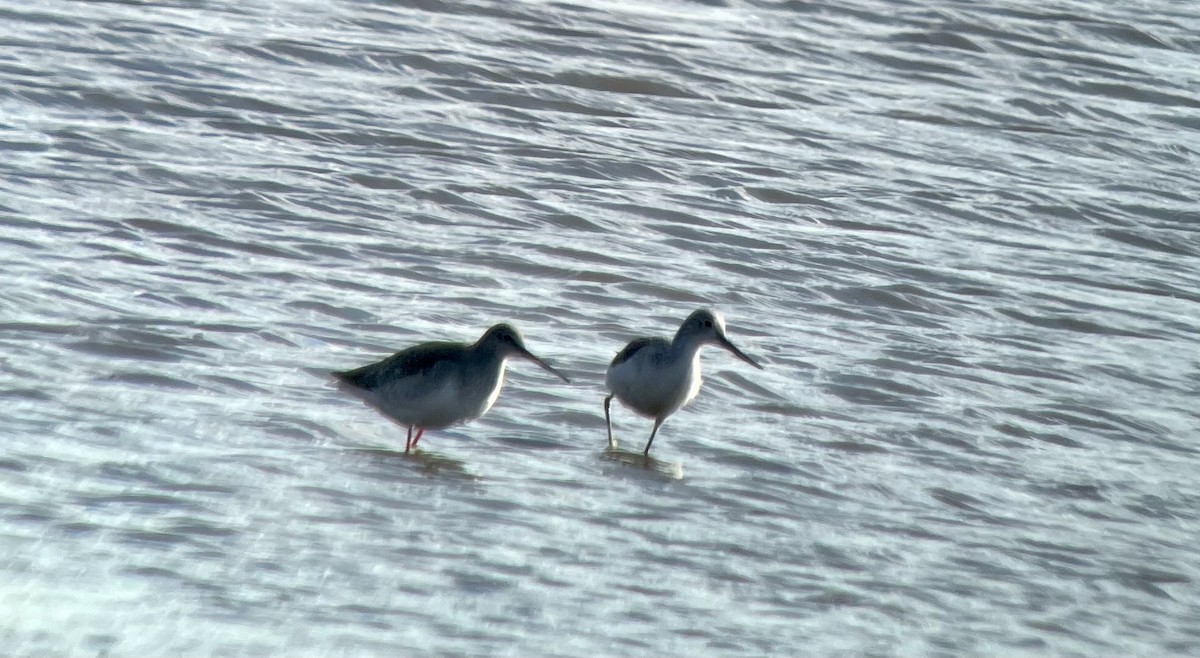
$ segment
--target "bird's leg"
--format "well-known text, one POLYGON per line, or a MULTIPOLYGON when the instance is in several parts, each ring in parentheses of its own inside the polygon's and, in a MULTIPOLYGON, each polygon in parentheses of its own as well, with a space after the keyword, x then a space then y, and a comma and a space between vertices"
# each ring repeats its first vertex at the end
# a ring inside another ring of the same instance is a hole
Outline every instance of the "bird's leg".
POLYGON ((415 448, 422 435, 424 431, 424 427, 418 427, 415 435, 412 440, 412 447, 415 448))
POLYGON ((608 439, 608 444, 611 449, 616 449, 616 443, 613 439, 610 415, 610 407, 613 396, 612 393, 604 399, 604 408, 608 439))
POLYGON ((657 432, 663 421, 663 419, 656 419, 650 436, 648 441, 644 450, 644 456, 648 457, 650 448, 653 441, 657 432))
POLYGON ((406 442, 405 453, 408 454, 413 443, 412 439, 413 431, 413 427, 409 425, 408 432, 406 442))

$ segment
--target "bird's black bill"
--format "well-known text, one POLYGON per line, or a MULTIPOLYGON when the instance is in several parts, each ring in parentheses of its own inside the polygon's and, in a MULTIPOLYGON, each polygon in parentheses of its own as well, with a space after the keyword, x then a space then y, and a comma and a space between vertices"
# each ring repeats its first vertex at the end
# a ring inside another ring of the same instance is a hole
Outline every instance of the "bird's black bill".
POLYGON ((762 366, 735 346, 729 339, 721 335, 719 339, 721 346, 725 348, 740 359, 754 366, 759 369, 763 369, 763 366, 762 366))
POLYGON ((565 382, 570 384, 570 380, 563 374, 541 359, 537 357, 527 350, 521 350, 521 355, 532 361, 549 372, 557 376, 565 382))

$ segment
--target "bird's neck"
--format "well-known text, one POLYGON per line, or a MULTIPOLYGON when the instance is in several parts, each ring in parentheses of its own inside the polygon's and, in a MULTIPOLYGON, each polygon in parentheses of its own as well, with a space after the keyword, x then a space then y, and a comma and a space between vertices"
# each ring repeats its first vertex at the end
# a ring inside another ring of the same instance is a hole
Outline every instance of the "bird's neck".
POLYGON ((699 340, 693 335, 677 334, 671 343, 670 350, 673 359, 678 359, 684 361, 690 361, 695 358, 703 345, 703 341, 699 340))
POLYGON ((477 359, 475 360, 487 369, 499 368, 503 369, 508 355, 496 345, 487 343, 482 343, 474 345, 474 349, 477 359))

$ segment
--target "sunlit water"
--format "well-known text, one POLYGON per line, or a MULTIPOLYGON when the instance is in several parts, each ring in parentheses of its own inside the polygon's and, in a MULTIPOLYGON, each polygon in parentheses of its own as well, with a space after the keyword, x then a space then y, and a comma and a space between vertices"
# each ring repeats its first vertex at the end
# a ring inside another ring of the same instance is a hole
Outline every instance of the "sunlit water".
POLYGON ((180 0, 140 4, 0 0, 0 653, 8 655, 963 655, 1147 655, 1200 653, 1200 416, 1200 213, 1200 12, 1188 2, 632 2, 528 3, 180 0), (567 386, 527 362, 514 363, 501 401, 479 422, 425 435, 417 456, 403 456, 404 430, 331 387, 326 372, 363 364, 424 339, 470 340, 499 320, 514 321, 533 350, 573 377, 567 386), (767 366, 762 373, 716 349, 705 353, 706 386, 697 401, 664 424, 649 465, 636 459, 651 422, 616 409, 621 452, 606 452, 601 404, 605 364, 634 335, 669 335, 699 305, 723 310, 737 344, 767 366))

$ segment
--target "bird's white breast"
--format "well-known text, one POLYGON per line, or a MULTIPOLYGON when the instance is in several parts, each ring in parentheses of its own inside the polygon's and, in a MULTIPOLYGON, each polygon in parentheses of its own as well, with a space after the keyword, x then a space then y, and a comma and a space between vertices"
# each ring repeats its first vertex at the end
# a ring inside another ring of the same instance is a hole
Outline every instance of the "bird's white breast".
POLYGON ((676 356, 667 351, 647 348, 624 361, 609 368, 606 378, 606 384, 622 403, 641 414, 651 417, 666 417, 689 402, 698 394, 702 383, 698 353, 689 359, 685 354, 676 356))
POLYGON ((484 400, 482 406, 479 410, 477 416, 480 416, 487 412, 495 403, 499 396, 504 383, 506 363, 502 361, 500 364, 498 376, 494 377, 494 384, 484 400))

